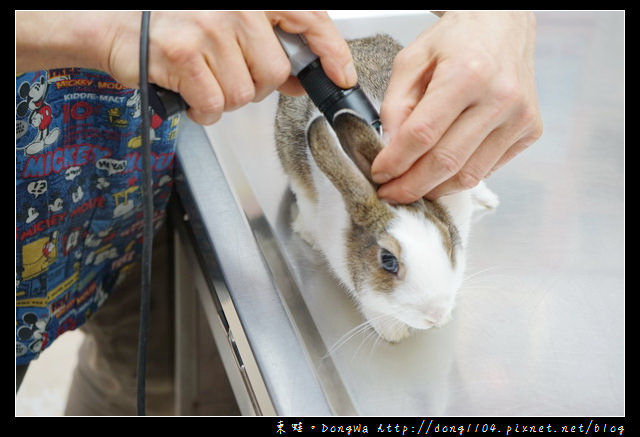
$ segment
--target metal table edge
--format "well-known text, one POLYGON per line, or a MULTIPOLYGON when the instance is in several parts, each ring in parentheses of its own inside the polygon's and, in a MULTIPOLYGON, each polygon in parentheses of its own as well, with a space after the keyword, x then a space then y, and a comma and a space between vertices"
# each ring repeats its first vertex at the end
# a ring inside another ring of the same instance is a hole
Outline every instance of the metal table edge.
POLYGON ((189 222, 204 263, 203 270, 206 275, 217 267, 223 277, 266 386, 278 415, 297 415, 304 414, 324 416, 333 414, 299 340, 276 289, 247 219, 226 180, 218 159, 203 128, 184 117, 181 123, 176 152, 176 192, 189 218, 189 222), (270 321, 278 321, 270 327, 263 324, 256 330, 257 319, 246 315, 245 302, 238 298, 237 284, 241 284, 244 279, 239 271, 229 267, 223 260, 238 257, 237 249, 241 247, 250 248, 241 254, 246 264, 251 266, 251 276, 260 280, 262 297, 261 304, 269 306, 263 310, 271 314, 270 321), (290 367, 277 373, 296 375, 296 390, 301 390, 296 396, 305 399, 305 406, 298 411, 289 411, 287 398, 293 393, 282 393, 276 376, 272 375, 272 364, 266 361, 272 353, 287 355, 286 365, 290 367), (234 251, 233 257, 229 257, 229 251, 234 251))

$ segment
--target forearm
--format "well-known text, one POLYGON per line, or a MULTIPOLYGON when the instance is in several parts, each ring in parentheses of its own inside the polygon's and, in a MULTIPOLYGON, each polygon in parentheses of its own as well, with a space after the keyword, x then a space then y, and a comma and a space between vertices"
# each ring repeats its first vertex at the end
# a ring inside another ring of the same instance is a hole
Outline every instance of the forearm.
POLYGON ((108 47, 115 31, 114 19, 118 13, 87 11, 20 11, 15 14, 16 28, 16 73, 21 72, 60 67, 85 67, 106 70, 108 66, 108 47))

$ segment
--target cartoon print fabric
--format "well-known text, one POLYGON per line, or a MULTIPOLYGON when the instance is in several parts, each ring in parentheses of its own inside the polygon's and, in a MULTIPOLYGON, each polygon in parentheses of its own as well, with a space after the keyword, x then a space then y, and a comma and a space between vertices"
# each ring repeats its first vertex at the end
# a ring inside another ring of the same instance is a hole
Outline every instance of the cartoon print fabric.
MULTIPOLYGON (((105 73, 93 70, 70 68, 26 73, 16 77, 16 364, 25 364, 34 358, 62 333, 80 326, 100 307, 122 275, 132 268, 142 250, 142 174, 140 126, 140 99, 138 90, 125 88, 105 73)), ((164 121, 154 114, 152 118, 152 166, 154 197, 154 219, 156 228, 164 216, 173 181, 172 174, 179 115, 164 121)))

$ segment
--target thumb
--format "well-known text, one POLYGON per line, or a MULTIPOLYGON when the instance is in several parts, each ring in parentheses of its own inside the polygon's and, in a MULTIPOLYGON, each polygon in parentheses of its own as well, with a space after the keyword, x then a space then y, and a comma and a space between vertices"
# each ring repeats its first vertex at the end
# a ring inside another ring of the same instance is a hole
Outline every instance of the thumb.
POLYGON ((380 114, 383 131, 383 137, 387 146, 379 153, 372 165, 372 177, 376 183, 382 184, 401 175, 409 168, 410 162, 401 159, 402 147, 398 145, 397 137, 402 125, 407 121, 424 96, 427 84, 431 78, 431 69, 415 68, 412 63, 406 61, 415 56, 406 48, 397 55, 387 89, 380 110, 380 114))
POLYGON ((400 168, 401 163, 398 159, 401 152, 398 148, 396 138, 402 124, 410 115, 413 106, 408 101, 402 102, 403 98, 398 102, 385 96, 385 100, 381 106, 380 115, 382 125, 383 137, 383 142, 387 145, 378 154, 374 160, 371 167, 372 179, 379 184, 383 184, 403 173, 400 168))

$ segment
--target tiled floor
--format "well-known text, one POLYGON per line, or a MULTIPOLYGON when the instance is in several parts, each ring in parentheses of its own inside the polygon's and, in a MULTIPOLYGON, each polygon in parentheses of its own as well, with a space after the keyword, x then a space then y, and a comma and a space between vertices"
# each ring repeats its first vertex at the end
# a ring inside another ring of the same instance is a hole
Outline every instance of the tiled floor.
POLYGON ((61 336, 50 348, 44 351, 40 357, 31 364, 23 381, 21 388, 16 396, 15 411, 15 416, 58 416, 63 415, 72 374, 76 364, 77 349, 82 341, 83 335, 80 331, 70 331, 61 336))

